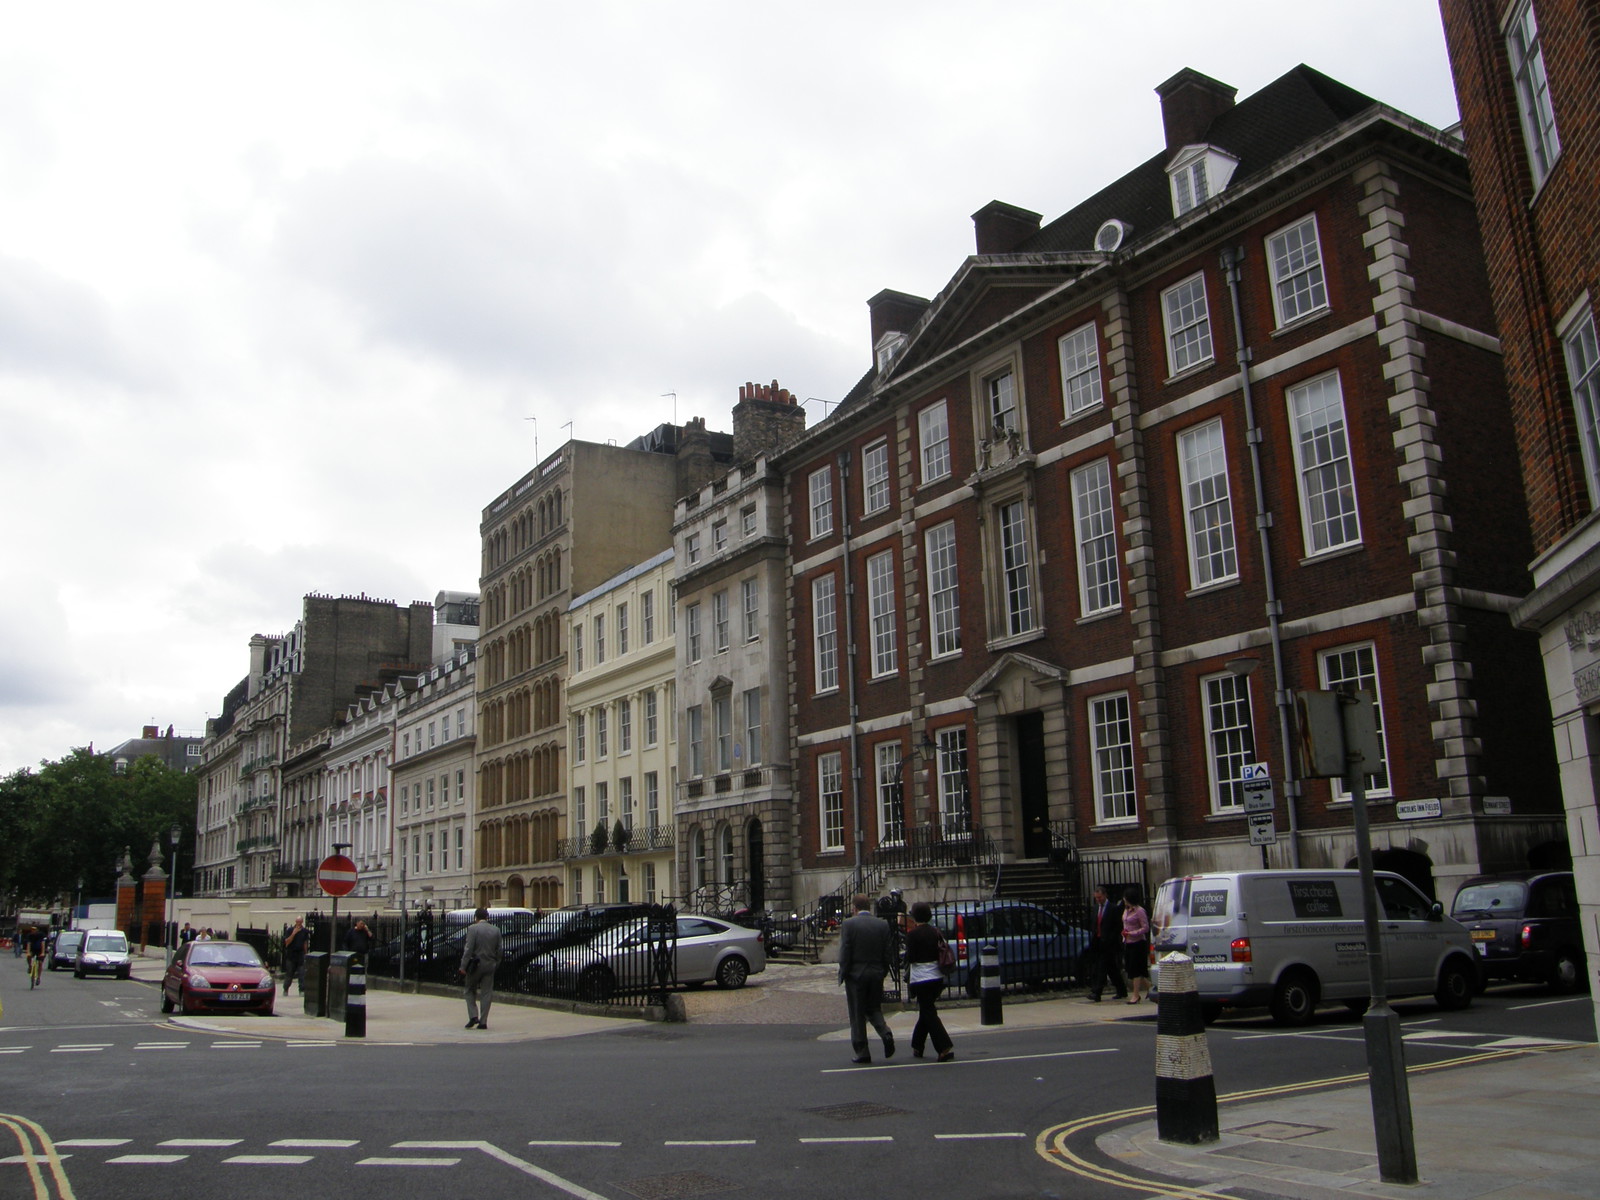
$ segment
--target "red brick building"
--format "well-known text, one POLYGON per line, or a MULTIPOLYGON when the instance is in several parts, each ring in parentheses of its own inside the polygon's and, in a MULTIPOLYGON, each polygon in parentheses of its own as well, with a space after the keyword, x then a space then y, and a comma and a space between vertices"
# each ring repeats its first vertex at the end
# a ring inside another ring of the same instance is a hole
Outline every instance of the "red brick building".
POLYGON ((1469 156, 1533 534, 1533 589, 1512 614, 1517 623, 1540 634, 1572 855, 1584 917, 1591 981, 1600 962, 1600 821, 1595 780, 1600 761, 1600 500, 1600 367, 1595 310, 1600 288, 1600 3, 1592 0, 1443 0, 1441 6, 1469 156))
POLYGON ((870 301, 875 366, 836 411, 778 459, 788 478, 799 892, 823 895, 861 864, 895 862, 918 890, 981 884, 981 863, 1040 859, 1069 847, 1085 858, 1145 858, 1150 884, 1174 872, 1258 864, 1243 804, 1246 767, 1266 763, 1277 795, 1271 865, 1344 863, 1353 856, 1348 800, 1323 781, 1298 781, 1284 753, 1294 689, 1353 683, 1377 692, 1386 753, 1370 785, 1379 857, 1449 896, 1448 879, 1513 864, 1561 836, 1536 645, 1506 615, 1527 588, 1528 541, 1498 348, 1460 144, 1302 65, 1237 105, 1232 88, 1187 69, 1158 87, 1166 145, 1149 160, 1055 220, 996 201, 975 214, 977 248, 932 301, 888 291, 870 301))

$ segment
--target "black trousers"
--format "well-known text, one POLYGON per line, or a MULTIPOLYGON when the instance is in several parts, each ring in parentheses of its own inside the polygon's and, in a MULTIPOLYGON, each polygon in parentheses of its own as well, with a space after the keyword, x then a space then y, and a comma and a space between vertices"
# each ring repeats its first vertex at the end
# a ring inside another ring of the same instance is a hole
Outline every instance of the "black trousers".
POLYGON ((938 1014, 937 1001, 945 986, 944 980, 932 980, 910 985, 908 991, 917 1002, 919 1014, 911 1039, 913 1052, 919 1054, 930 1039, 935 1053, 942 1054, 953 1047, 953 1043, 938 1014))
POLYGON ((1122 945, 1102 942, 1089 951, 1086 956, 1088 970, 1086 983, 1090 995, 1098 999, 1102 995, 1106 982, 1109 980, 1118 999, 1127 995, 1127 986, 1122 971, 1122 945))

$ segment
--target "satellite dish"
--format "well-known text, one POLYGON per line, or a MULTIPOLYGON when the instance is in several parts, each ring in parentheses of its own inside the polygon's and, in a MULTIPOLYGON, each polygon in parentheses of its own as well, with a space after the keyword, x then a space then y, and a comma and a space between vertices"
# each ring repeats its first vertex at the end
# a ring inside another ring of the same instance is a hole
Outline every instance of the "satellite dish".
POLYGON ((1119 249, 1131 228, 1129 224, 1119 219, 1112 218, 1104 222, 1097 231, 1094 241, 1095 249, 1102 252, 1111 252, 1119 249))

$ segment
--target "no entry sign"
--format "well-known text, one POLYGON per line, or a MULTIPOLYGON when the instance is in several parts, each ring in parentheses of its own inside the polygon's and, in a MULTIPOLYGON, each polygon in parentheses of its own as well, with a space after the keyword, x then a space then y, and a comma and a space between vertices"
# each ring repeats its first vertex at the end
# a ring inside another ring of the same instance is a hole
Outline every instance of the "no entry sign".
POLYGON ((324 892, 333 897, 345 896, 354 889, 359 879, 356 864, 347 856, 340 854, 333 854, 321 861, 317 873, 317 880, 324 892))

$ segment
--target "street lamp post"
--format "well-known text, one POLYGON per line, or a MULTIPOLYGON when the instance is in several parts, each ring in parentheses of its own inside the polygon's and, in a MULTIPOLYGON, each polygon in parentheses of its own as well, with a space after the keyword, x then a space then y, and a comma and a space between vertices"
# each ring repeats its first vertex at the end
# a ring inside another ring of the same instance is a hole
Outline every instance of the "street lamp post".
POLYGON ((168 912, 166 944, 166 963, 170 966, 175 950, 176 935, 175 918, 175 901, 177 892, 178 870, 178 851, 181 835, 181 827, 175 823, 169 830, 169 840, 171 848, 171 881, 168 890, 168 912))

